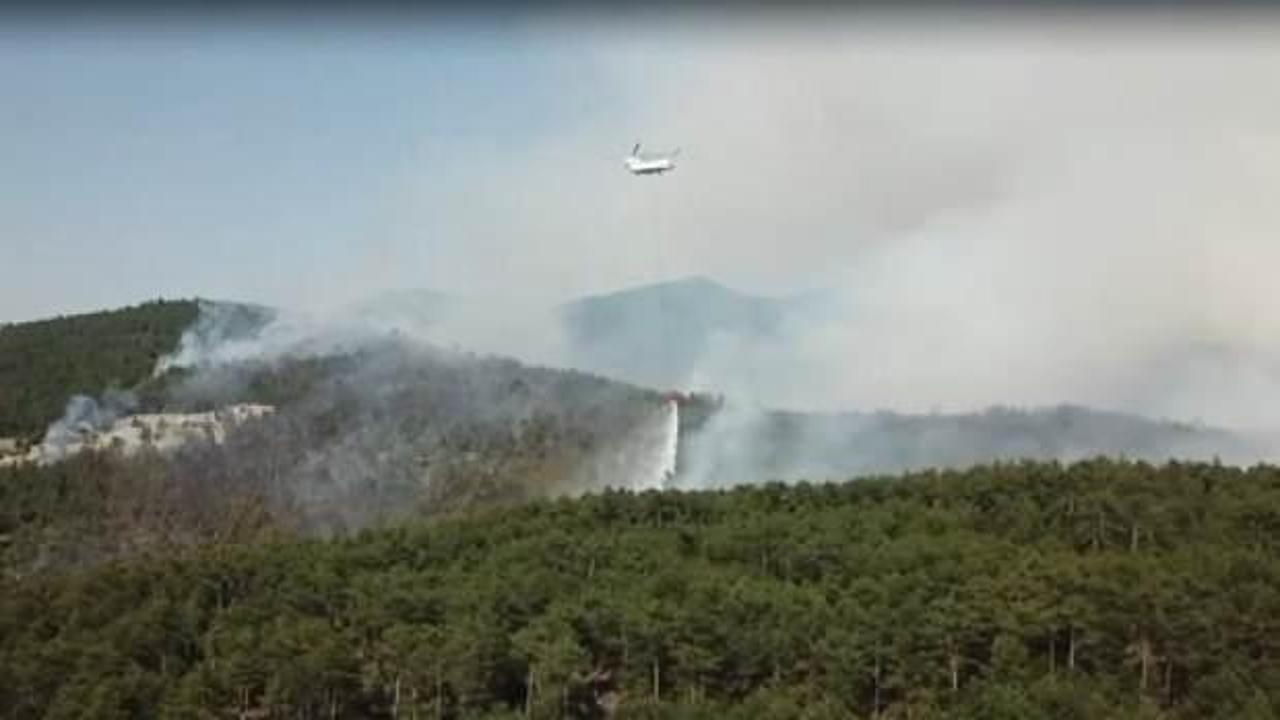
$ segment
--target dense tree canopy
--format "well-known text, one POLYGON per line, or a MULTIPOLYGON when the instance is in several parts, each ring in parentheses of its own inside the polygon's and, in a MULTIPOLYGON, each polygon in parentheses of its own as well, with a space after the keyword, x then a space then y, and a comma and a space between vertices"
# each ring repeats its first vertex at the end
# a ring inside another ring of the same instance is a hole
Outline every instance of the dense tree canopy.
POLYGON ((1153 465, 1098 460, 1073 464, 1012 464, 834 484, 765 485, 715 492, 604 493, 318 540, 216 543, 188 553, 141 556, 83 571, 37 574, 0 587, 0 717, 678 717, 1271 718, 1280 704, 1280 470, 1196 464, 1153 465))
POLYGON ((183 331, 198 317, 198 303, 186 300, 172 301, 159 300, 116 310, 0 326, 0 436, 18 436, 37 441, 49 423, 61 416, 68 399, 75 394, 98 394, 108 387, 130 388, 149 378, 159 357, 174 350, 183 331))

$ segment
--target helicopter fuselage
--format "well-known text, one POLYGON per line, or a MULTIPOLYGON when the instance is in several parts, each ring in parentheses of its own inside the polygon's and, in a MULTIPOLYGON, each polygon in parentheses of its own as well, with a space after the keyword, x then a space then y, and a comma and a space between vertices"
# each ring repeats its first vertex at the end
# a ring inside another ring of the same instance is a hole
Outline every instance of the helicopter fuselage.
POLYGON ((635 157, 628 157, 625 162, 627 168, 631 173, 638 175, 659 174, 674 170, 676 164, 669 158, 664 158, 648 160, 635 157))

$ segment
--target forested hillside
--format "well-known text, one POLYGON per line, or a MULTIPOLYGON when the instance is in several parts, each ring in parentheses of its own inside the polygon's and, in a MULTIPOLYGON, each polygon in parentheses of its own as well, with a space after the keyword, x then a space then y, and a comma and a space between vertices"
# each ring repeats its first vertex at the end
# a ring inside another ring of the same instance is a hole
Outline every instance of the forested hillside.
POLYGON ((163 557, 76 574, 11 581, 0 589, 0 711, 3 718, 120 717, 454 717, 1163 718, 1273 718, 1280 707, 1280 469, 1092 461, 1074 465, 1018 464, 826 485, 759 486, 712 493, 609 493, 333 540, 215 548, 178 560, 163 557))
POLYGON ((695 717, 1274 718, 1280 695, 1280 470, 1200 464, 1154 465, 1116 461, 983 466, 837 484, 761 485, 711 492, 568 494, 662 483, 658 458, 674 432, 681 446, 673 482, 704 486, 759 482, 772 476, 844 477, 927 462, 966 464, 992 456, 1253 452, 1236 435, 1073 408, 947 416, 741 412, 716 397, 682 397, 674 426, 669 396, 583 373, 453 352, 390 336, 327 355, 278 354, 150 376, 154 352, 131 383, 147 410, 200 411, 242 401, 269 402, 278 412, 246 422, 219 443, 197 441, 168 454, 89 452, 59 463, 0 469, 0 717, 695 717))
MULTIPOLYGON (((653 465, 668 404, 660 394, 571 371, 526 367, 510 360, 466 357, 388 340, 347 354, 220 366, 196 374, 174 373, 147 386, 144 402, 177 411, 201 411, 244 400, 276 404, 278 412, 243 424, 219 444, 197 441, 172 454, 145 452, 126 458, 111 452, 90 453, 59 464, 0 467, 0 573, 16 575, 78 567, 148 551, 171 552, 208 543, 245 541, 268 533, 317 534, 346 533, 389 522, 482 506, 508 506, 536 498, 654 482, 661 469, 653 465)), ((700 422, 704 399, 687 399, 691 428, 700 422)))
POLYGON ((61 416, 69 396, 82 393, 95 395, 110 387, 131 387, 149 377, 159 357, 174 350, 183 331, 195 321, 199 311, 198 302, 188 300, 159 300, 121 309, 0 326, 0 436, 18 436, 37 441, 49 423, 61 416))

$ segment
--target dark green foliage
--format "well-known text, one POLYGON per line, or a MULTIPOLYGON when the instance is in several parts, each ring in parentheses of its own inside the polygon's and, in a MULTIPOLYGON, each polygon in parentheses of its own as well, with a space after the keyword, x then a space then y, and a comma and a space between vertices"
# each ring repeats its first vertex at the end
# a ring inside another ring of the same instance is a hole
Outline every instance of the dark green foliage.
POLYGON ((888 718, 1273 718, 1280 699, 1280 470, 1193 464, 1152 465, 1098 460, 1076 464, 1011 464, 836 484, 766 485, 703 493, 606 493, 325 540, 211 546, 180 558, 161 557, 4 582, 0 593, 0 717, 266 717, 351 717, 888 718))
POLYGON ((156 553, 167 553, 215 542, 242 542, 291 527, 288 517, 276 512, 256 480, 228 463, 230 456, 208 454, 208 448, 198 448, 183 456, 182 464, 153 453, 145 453, 126 460, 107 452, 86 452, 59 463, 43 466, 0 467, 0 570, 4 576, 21 577, 33 573, 82 568, 117 558, 156 553), (184 472, 182 468, 197 468, 201 471, 184 472))
POLYGON ((147 379, 161 356, 174 350, 182 333, 198 316, 197 301, 156 301, 116 310, 0 326, 0 436, 17 436, 37 441, 49 423, 61 416, 69 397, 75 394, 97 395, 109 387, 130 388, 147 379))

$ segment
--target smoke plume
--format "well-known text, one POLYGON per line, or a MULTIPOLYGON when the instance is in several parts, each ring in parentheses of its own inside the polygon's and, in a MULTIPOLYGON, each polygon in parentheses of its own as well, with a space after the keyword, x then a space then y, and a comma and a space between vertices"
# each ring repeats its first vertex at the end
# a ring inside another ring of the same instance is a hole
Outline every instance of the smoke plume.
MULTIPOLYGON (((554 283, 570 294, 603 291, 686 275, 705 275, 752 294, 781 295, 826 288, 831 308, 790 315, 779 339, 724 332, 711 339, 684 382, 763 406, 808 411, 976 412, 995 404, 1034 408, 1066 403, 1251 430, 1280 428, 1280 337, 1270 268, 1280 265, 1280 211, 1268 197, 1280 173, 1280 103, 1260 92, 1280 70, 1277 15, 1106 17, 1067 13, 970 20, 945 14, 882 16, 832 12, 787 19, 645 18, 623 28, 603 22, 572 30, 622 93, 633 99, 626 127, 584 125, 472 169, 485 178, 464 213, 420 218, 425 229, 483 240, 441 258, 449 274, 481 289, 512 283, 527 295, 554 283), (660 178, 629 178, 605 153, 627 151, 634 135, 650 144, 685 147, 678 170, 660 178), (514 284, 481 259, 500 254, 521 274, 514 284)), ((570 30, 546 25, 546 37, 568 40, 570 30)))
POLYGON ((113 421, 133 411, 139 405, 135 393, 127 390, 109 389, 98 399, 85 395, 74 395, 68 402, 62 417, 50 424, 43 437, 39 454, 44 458, 54 461, 64 456, 72 446, 79 444, 82 438, 89 434, 109 427, 113 421))

